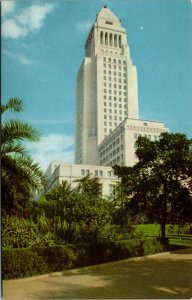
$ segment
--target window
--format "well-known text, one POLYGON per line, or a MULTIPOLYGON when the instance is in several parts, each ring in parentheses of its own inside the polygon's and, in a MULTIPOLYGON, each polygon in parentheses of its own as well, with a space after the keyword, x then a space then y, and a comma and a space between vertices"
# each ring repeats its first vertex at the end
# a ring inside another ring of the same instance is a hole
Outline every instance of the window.
POLYGON ((146 122, 145 121, 143 125, 145 126, 148 126, 148 123, 146 122))
POLYGON ((95 170, 95 176, 98 177, 98 170, 95 170))
POLYGON ((108 105, 106 104, 108 103, 104 102, 104 106, 108 105))
POLYGON ((103 171, 101 169, 99 173, 102 178, 103 175, 103 171))
POLYGON ((81 171, 81 175, 84 176, 85 174, 85 170, 83 168, 81 171))
POLYGON ((108 61, 111 62, 111 58, 108 58, 108 61))
POLYGON ((134 138, 137 139, 137 133, 134 133, 134 138))

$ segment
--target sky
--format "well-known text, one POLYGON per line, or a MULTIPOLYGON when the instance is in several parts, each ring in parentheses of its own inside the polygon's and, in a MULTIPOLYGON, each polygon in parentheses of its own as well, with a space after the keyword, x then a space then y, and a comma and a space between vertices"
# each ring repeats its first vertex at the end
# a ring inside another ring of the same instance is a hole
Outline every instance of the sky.
POLYGON ((181 132, 186 134, 188 138, 192 138, 192 0, 56 0, 52 1, 20 0, 15 1, 7 0, 2 0, 2 16, 1 20, 2 32, 1 46, 2 50, 2 87, 2 103, 13 97, 21 98, 24 103, 23 112, 13 115, 8 115, 3 118, 16 118, 28 122, 40 131, 41 138, 39 143, 27 143, 26 147, 32 156, 45 170, 51 161, 64 162, 74 162, 75 110, 75 85, 77 73, 84 56, 84 47, 86 39, 97 14, 106 3, 122 22, 122 26, 126 29, 133 64, 137 66, 138 78, 139 108, 141 119, 163 121, 171 132, 181 132))

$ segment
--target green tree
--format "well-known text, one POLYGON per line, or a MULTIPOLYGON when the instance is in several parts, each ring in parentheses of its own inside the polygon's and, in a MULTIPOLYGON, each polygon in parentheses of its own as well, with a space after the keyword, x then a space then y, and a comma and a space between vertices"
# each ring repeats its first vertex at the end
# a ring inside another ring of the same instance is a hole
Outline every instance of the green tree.
POLYGON ((188 139, 184 134, 178 133, 162 133, 158 141, 151 141, 144 137, 139 137, 136 143, 137 147, 136 153, 139 159, 138 163, 132 167, 126 167, 114 166, 115 172, 121 179, 122 188, 129 211, 135 214, 140 212, 145 213, 149 220, 159 223, 161 226, 161 237, 165 239, 165 228, 167 223, 169 222, 173 224, 182 224, 190 219, 190 213, 192 208, 191 189, 190 180, 192 173, 192 140, 188 139))
POLYGON ((77 188, 77 191, 81 193, 85 194, 91 197, 94 196, 101 196, 102 191, 102 187, 100 181, 99 183, 99 178, 97 177, 90 178, 90 175, 88 175, 76 181, 80 183, 79 184, 77 188))
MULTIPOLYGON (((26 207, 33 191, 42 187, 42 185, 45 181, 45 179, 38 163, 34 163, 32 159, 28 154, 22 142, 24 141, 37 142, 40 135, 36 129, 27 123, 12 119, 7 121, 3 121, 1 129, 1 153, 2 175, 2 208, 6 209, 9 213, 11 209, 17 209, 26 207)), ((17 98, 11 98, 7 103, 1 105, 1 114, 3 118, 5 112, 20 112, 23 107, 23 101, 17 98)))

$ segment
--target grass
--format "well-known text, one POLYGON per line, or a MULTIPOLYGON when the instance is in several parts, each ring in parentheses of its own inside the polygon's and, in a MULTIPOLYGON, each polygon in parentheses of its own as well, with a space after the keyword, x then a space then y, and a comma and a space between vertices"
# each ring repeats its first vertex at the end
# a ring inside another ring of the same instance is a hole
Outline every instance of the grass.
MULTIPOLYGON (((166 236, 169 240, 171 250, 174 250, 187 247, 192 247, 192 234, 179 233, 178 226, 174 226, 171 230, 170 228, 170 225, 167 225, 166 228, 166 236)), ((160 236, 160 225, 158 224, 138 224, 137 226, 137 230, 143 232, 145 236, 146 236, 150 238, 152 237, 156 237, 160 236)))

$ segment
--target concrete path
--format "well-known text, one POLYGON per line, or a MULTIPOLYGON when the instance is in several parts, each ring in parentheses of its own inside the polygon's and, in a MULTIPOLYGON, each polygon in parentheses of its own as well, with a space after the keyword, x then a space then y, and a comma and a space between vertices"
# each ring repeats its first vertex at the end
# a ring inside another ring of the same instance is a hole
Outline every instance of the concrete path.
POLYGON ((62 273, 55 273, 23 279, 7 280, 3 281, 3 292, 5 300, 52 299, 188 299, 192 298, 192 248, 184 250, 154 255, 142 258, 129 259, 117 262, 66 271, 62 273))

